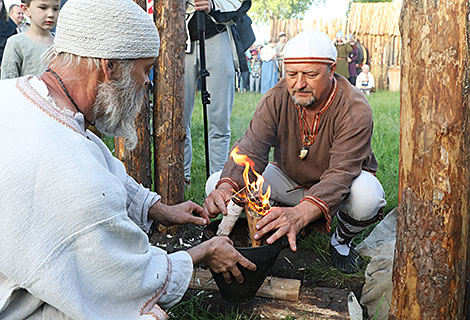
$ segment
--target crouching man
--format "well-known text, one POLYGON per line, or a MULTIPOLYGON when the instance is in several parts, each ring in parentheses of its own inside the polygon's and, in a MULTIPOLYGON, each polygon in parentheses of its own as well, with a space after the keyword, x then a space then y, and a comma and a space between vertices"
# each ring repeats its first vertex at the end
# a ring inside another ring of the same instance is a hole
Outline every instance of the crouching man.
MULTIPOLYGON (((337 53, 335 46, 325 34, 313 29, 301 33, 287 43, 284 56, 285 78, 265 94, 258 106, 245 135, 233 145, 254 161, 256 171, 261 172, 271 188, 271 199, 288 206, 275 208, 258 223, 256 236, 260 237, 274 230, 274 234, 267 239, 270 244, 286 234, 292 250, 296 251, 296 236, 305 228, 315 227, 329 232, 331 219, 337 214, 339 224, 331 238, 330 250, 332 262, 336 268, 345 273, 355 272, 361 265, 361 259, 351 245, 352 238, 377 220, 386 203, 383 188, 374 174, 377 169, 377 163, 371 148, 373 125, 371 108, 365 96, 342 76, 335 73, 337 53), (274 163, 268 163, 270 148, 274 146, 274 163)), ((229 158, 221 172, 210 177, 205 190, 211 191, 205 201, 204 207, 210 217, 226 211, 225 201, 245 185, 242 174, 244 167, 238 166, 229 158)))

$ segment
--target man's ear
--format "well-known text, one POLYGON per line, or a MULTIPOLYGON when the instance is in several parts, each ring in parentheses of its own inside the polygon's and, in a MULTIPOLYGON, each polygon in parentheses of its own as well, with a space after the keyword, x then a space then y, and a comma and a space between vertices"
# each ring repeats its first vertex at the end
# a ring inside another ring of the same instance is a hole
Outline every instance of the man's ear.
POLYGON ((331 76, 335 76, 334 75, 336 68, 337 65, 336 62, 332 64, 331 63, 330 68, 331 76))
POLYGON ((100 60, 101 66, 102 71, 103 69, 104 81, 102 82, 107 82, 112 80, 113 78, 113 76, 112 75, 115 70, 115 63, 112 61, 108 59, 102 59, 100 60))

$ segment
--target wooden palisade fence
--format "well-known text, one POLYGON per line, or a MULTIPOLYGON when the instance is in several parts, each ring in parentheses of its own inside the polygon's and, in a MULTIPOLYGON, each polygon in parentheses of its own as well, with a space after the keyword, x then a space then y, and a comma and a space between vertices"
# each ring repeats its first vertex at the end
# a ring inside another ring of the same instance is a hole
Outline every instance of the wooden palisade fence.
POLYGON ((399 72, 401 45, 401 38, 399 28, 399 20, 401 7, 402 3, 352 3, 348 16, 348 23, 346 33, 356 35, 357 39, 369 50, 369 63, 371 72, 374 76, 377 89, 389 89, 389 72, 399 72))
POLYGON ((405 0, 403 4, 401 27, 403 39, 401 93, 399 185, 399 212, 393 276, 394 287, 391 310, 391 319, 463 319, 470 317, 469 254, 470 194, 469 190, 470 174, 469 166, 470 136, 468 131, 470 118, 470 32, 468 16, 470 12, 470 2, 466 0, 456 0, 450 6, 445 2, 419 1, 405 0))
POLYGON ((334 19, 320 19, 300 20, 296 19, 284 20, 272 20, 270 33, 272 38, 276 38, 278 34, 282 31, 286 33, 288 39, 290 39, 303 30, 317 29, 325 33, 334 41, 337 32, 341 30, 346 34, 354 34, 357 38, 369 51, 368 60, 371 72, 376 80, 376 88, 381 89, 389 89, 389 72, 392 77, 399 72, 401 45, 401 38, 398 26, 401 6, 401 3, 352 3, 348 16, 347 21, 338 18, 334 19))

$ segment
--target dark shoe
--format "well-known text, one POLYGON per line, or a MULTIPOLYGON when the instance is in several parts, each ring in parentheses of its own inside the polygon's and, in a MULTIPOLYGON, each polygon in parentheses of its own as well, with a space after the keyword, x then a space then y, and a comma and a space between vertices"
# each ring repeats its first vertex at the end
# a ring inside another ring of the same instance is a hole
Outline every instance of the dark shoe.
POLYGON ((341 272, 349 274, 358 272, 361 268, 362 264, 362 259, 354 248, 350 248, 349 255, 345 256, 340 254, 332 244, 329 248, 332 264, 341 272))

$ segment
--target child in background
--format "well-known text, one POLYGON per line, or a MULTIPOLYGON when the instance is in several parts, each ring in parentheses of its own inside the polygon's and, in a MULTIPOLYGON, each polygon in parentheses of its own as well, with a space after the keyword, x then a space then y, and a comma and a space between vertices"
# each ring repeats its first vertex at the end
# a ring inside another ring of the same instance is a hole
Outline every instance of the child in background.
POLYGON ((52 43, 54 38, 51 31, 56 25, 60 6, 60 0, 22 0, 22 9, 31 22, 31 26, 26 32, 18 34, 9 38, 6 45, 1 67, 1 79, 7 79, 19 77, 25 75, 40 75, 44 70, 41 60, 41 55, 52 43))

